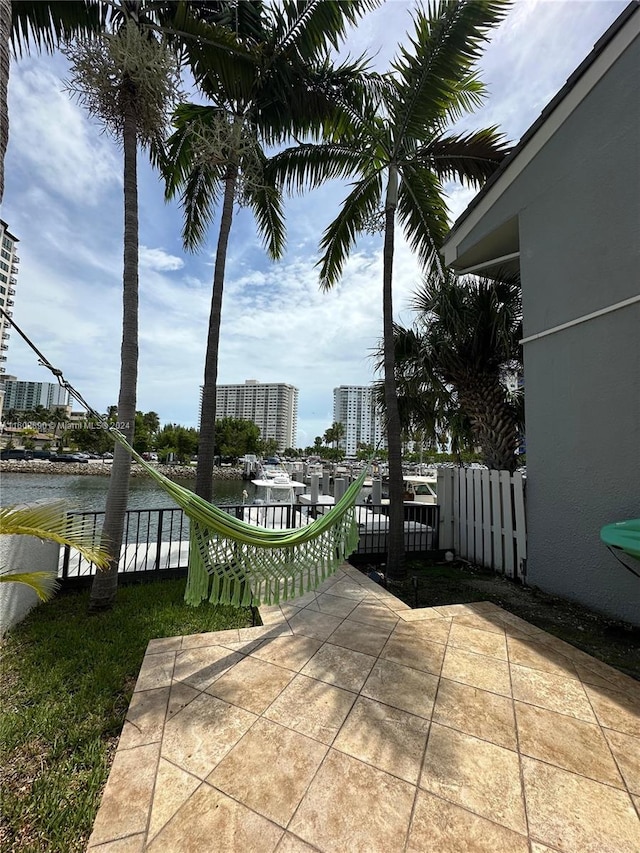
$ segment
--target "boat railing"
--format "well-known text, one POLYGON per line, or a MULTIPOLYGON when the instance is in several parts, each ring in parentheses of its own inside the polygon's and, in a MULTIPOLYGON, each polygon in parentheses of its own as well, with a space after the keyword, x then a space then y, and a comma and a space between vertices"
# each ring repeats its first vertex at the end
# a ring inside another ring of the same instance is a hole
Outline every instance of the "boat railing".
MULTIPOLYGON (((163 578, 182 576, 187 572, 189 552, 189 519, 180 508, 162 508, 158 509, 130 509, 126 512, 123 540, 118 571, 124 580, 137 581, 154 577, 163 578)), ((324 504, 244 504, 219 507, 240 519, 272 529, 297 528, 307 524, 331 507, 324 504)), ((366 504, 355 507, 360 540, 352 559, 370 562, 385 561, 389 521, 387 505, 366 504)), ((436 505, 415 504, 404 506, 405 549, 407 554, 413 556, 428 554, 438 550, 440 508, 436 505)), ((64 585, 72 587, 89 583, 96 570, 95 566, 78 552, 65 546, 61 553, 59 576, 64 585)), ((94 532, 95 542, 99 542, 105 511, 70 512, 71 516, 83 518, 94 532)))

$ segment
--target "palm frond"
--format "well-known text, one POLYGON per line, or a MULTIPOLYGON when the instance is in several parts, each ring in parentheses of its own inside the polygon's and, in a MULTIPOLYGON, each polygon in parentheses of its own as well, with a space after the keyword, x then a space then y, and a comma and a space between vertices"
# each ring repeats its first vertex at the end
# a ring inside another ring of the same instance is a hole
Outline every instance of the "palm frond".
POLYGON ((100 546, 93 523, 90 519, 79 516, 71 516, 67 514, 67 504, 63 501, 56 501, 46 504, 26 507, 10 506, 0 508, 0 535, 27 535, 50 541, 76 549, 87 559, 100 567, 106 567, 110 556, 100 546))
MULTIPOLYGON (((261 32, 261 25, 254 15, 241 14, 238 20, 247 23, 247 32, 235 31, 235 18, 229 19, 228 10, 221 8, 217 17, 209 15, 208 20, 203 12, 198 10, 196 4, 180 2, 173 16, 164 16, 157 29, 172 36, 174 42, 180 45, 196 82, 205 90, 215 78, 230 98, 240 99, 248 97, 255 83, 257 66, 253 45, 255 34, 261 32)), ((253 5, 244 2, 241 6, 253 5)))
POLYGON ((0 572, 0 583, 19 583, 27 586, 31 588, 42 602, 50 600, 58 589, 60 585, 58 580, 54 572, 41 571, 27 572, 12 572, 3 568, 0 572))
POLYGON ((510 5, 508 0, 442 0, 430 3, 427 14, 417 10, 414 21, 415 33, 409 40, 410 47, 402 46, 393 66, 396 73, 397 95, 390 107, 395 138, 399 146, 407 136, 420 139, 426 128, 434 127, 439 118, 449 115, 462 93, 461 82, 467 78, 473 65, 480 56, 482 46, 488 39, 488 30, 502 20, 510 5))
POLYGON ((322 289, 331 289, 340 277, 350 249, 354 243, 357 235, 363 231, 367 222, 380 208, 382 201, 382 171, 378 170, 367 175, 355 184, 353 189, 344 201, 338 215, 324 232, 320 245, 324 253, 319 263, 321 268, 320 279, 322 289))
POLYGON ((449 227, 449 219, 446 204, 443 198, 442 187, 436 175, 427 168, 418 168, 405 165, 401 171, 402 178, 398 195, 398 216, 411 247, 426 268, 435 265, 435 269, 441 269, 442 264, 439 255, 439 250, 449 227))
POLYGON ((345 179, 361 170, 362 162, 362 154, 351 146, 335 143, 319 144, 303 144, 286 149, 272 157, 268 162, 266 169, 269 179, 289 193, 300 193, 307 189, 312 189, 330 180, 340 178, 345 179))
POLYGON ((261 161, 263 165, 263 179, 258 185, 248 188, 248 200, 254 215, 258 231, 262 239, 264 247, 272 260, 279 260, 284 252, 286 237, 285 219, 281 193, 276 186, 268 183, 264 171, 264 167, 267 161, 262 151, 261 161))
POLYGON ((68 0, 64 2, 53 0, 20 0, 11 4, 11 42, 14 53, 19 57, 28 52, 32 44, 38 49, 52 52, 61 42, 76 36, 85 37, 102 31, 108 16, 109 3, 89 0, 68 0))
POLYGON ((349 24, 355 24, 360 16, 367 11, 375 9, 379 4, 379 0, 335 0, 331 3, 324 0, 283 0, 280 9, 275 5, 273 10, 277 40, 274 46, 274 53, 283 54, 292 51, 304 61, 311 62, 328 51, 329 45, 338 50, 340 38, 344 35, 349 24))
POLYGON ((504 137, 494 126, 463 135, 439 135, 424 146, 418 149, 415 155, 416 160, 433 171, 442 180, 458 180, 480 188, 510 152, 504 141, 504 137))

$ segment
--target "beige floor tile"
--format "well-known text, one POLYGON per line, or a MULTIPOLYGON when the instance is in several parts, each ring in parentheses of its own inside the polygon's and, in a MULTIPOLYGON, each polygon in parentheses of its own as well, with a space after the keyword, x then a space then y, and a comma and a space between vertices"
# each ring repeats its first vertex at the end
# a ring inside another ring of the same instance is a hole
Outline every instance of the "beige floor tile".
POLYGON ((507 649, 505 635, 460 624, 455 621, 449 633, 448 641, 449 645, 479 654, 507 661, 507 649))
POLYGON ((377 656, 387 642, 391 631, 390 627, 371 626, 349 620, 345 620, 331 635, 328 639, 330 643, 355 650, 363 653, 377 656))
POLYGON ((176 653, 176 660, 174 674, 174 680, 183 682, 196 689, 203 690, 211 684, 242 658, 240 654, 222 646, 208 646, 184 650, 176 653))
POLYGON ((317 651, 322 644, 319 640, 304 636, 292 636, 288 637, 269 638, 251 652, 251 656, 296 672, 300 670, 317 651))
POLYGON ((346 577, 331 585, 330 590, 332 595, 352 599, 360 600, 366 598, 369 594, 369 590, 365 587, 357 582, 353 579, 346 577))
POLYGON ((351 613, 348 618, 355 621, 371 625, 379 625, 392 628, 397 624, 399 616, 381 603, 374 603, 368 600, 364 600, 351 613))
POLYGON ((504 637, 505 633, 504 624, 500 618, 499 613, 490 610, 486 611, 475 611, 453 617, 454 624, 461 625, 487 631, 492 633, 496 633, 504 637))
POLYGON ((126 749, 161 740, 170 692, 169 687, 152 690, 142 691, 133 694, 127 713, 118 745, 118 749, 126 749))
POLYGON ((548 672, 563 677, 576 679, 578 676, 574 665, 570 659, 550 647, 532 640, 509 637, 507 643, 510 663, 548 672))
POLYGON ((339 617, 346 618, 354 609, 358 605, 358 601, 353 599, 346 599, 327 592, 318 596, 315 602, 314 606, 319 612, 339 617))
MULTIPOLYGON (((254 640, 261 640, 270 637, 279 637, 290 636, 292 632, 287 622, 277 622, 271 625, 262 625, 240 629, 239 632, 240 642, 248 642, 254 640)), ((227 641, 220 644, 229 647, 233 644, 227 641)))
POLYGON ((305 675, 351 691, 358 692, 362 687, 376 661, 376 657, 325 642, 300 672, 305 675))
POLYGON ((288 827, 290 831, 326 853, 400 853, 403 849, 415 791, 413 786, 351 757, 331 749, 288 827))
POLYGON ((532 841, 531 844, 531 853, 555 853, 555 851, 551 848, 538 842, 532 841))
POLYGON ((397 616, 403 621, 410 622, 414 622, 430 620, 440 620, 451 617, 445 617, 432 607, 422 608, 398 611, 397 616))
MULTIPOLYGON (((598 660, 592 658, 588 668, 596 675, 603 679, 607 688, 625 693, 635 700, 640 708, 640 681, 634 679, 598 660)), ((576 668, 581 665, 576 661, 576 668)), ((588 682, 587 678, 582 679, 588 682)), ((583 667, 583 671, 588 667, 583 667)))
POLYGON ((375 665, 361 691, 362 695, 429 720, 432 712, 438 684, 438 677, 430 673, 385 660, 380 659, 375 665))
POLYGON ((207 694, 201 694, 166 722, 162 748, 163 757, 202 779, 206 777, 256 720, 256 715, 207 694))
POLYGON ((599 726, 568 716, 523 703, 515 702, 520 750, 522 754, 544 761, 571 772, 586 776, 594 780, 622 788, 623 782, 599 726))
POLYGON ((255 811, 285 828, 290 820, 327 752, 327 746, 268 720, 260 719, 216 767, 206 781, 255 811))
POLYGON ((634 737, 640 737, 640 703, 635 698, 621 692, 600 687, 585 685, 585 689, 600 724, 604 727, 625 733, 634 737))
POLYGON ((523 619, 507 611, 503 610, 500 615, 501 620, 505 625, 505 630, 510 626, 517 629, 526 634, 533 635, 538 635, 542 636, 545 632, 523 619))
POLYGON ((96 845, 92 845, 87 849, 93 853, 141 853, 145 850, 146 834, 144 833, 128 836, 128 837, 104 844, 96 845))
POLYGON ((182 643, 182 636, 177 637, 157 638, 149 641, 146 651, 146 654, 150 654, 180 650, 182 643))
POLYGON ((409 612, 411 609, 409 605, 394 596, 379 585, 374 584, 369 597, 378 601, 386 605, 389 609, 398 614, 399 618, 404 613, 409 612))
POLYGON ((516 731, 512 699, 471 686, 441 678, 432 719, 437 722, 474 736, 513 750, 517 749, 516 731))
POLYGON ((511 696, 511 687, 508 664, 505 662, 472 653, 451 646, 447 648, 443 663, 442 676, 468 685, 509 697, 511 696))
POLYGON ((582 663, 574 661, 574 665, 579 678, 586 684, 611 690, 623 692, 633 695, 635 681, 630 685, 628 680, 624 679, 619 682, 608 674, 606 677, 599 672, 594 671, 591 667, 587 667, 582 663))
POLYGON ((450 618, 459 616, 472 614, 476 612, 473 608, 472 604, 454 604, 450 605, 438 605, 433 608, 442 615, 450 618))
POLYGON ((446 647, 442 644, 432 642, 423 638, 423 636, 416 634, 409 635, 401 634, 402 635, 391 636, 380 655, 383 659, 388 660, 421 670, 430 672, 439 676, 446 647))
POLYGON ((294 835, 288 832, 286 832, 279 844, 275 853, 317 853, 318 848, 313 847, 294 835))
POLYGON ((530 853, 526 837, 450 803, 425 791, 418 791, 407 847, 407 853, 479 853, 530 853))
POLYGON ((160 744, 151 744, 116 752, 107 783, 89 842, 90 846, 126 837, 146 830, 151 803, 160 749, 160 744))
POLYGON ((429 722, 425 719, 361 696, 357 700, 332 746, 337 749, 415 785, 418 779, 429 727, 429 722))
POLYGON ((640 739, 615 731, 604 729, 604 735, 617 762, 625 782, 630 792, 640 796, 640 739))
POLYGON ((437 619, 425 620, 414 622, 399 622, 396 626, 393 632, 393 637, 420 637, 426 640, 444 645, 446 645, 448 640, 452 622, 451 618, 441 617, 437 619))
POLYGON ((528 818, 531 836, 541 842, 564 851, 583 853, 636 853, 640 848, 640 821, 627 793, 523 756, 522 765, 528 818))
POLYGON ((182 642, 181 650, 222 644, 226 642, 238 642, 240 638, 239 629, 231 629, 212 632, 206 632, 184 636, 182 642))
POLYGON ((201 853, 212 850, 225 851, 250 851, 254 853, 273 853, 283 834, 282 828, 204 783, 158 834, 147 848, 148 853, 201 853))
POLYGON ((148 839, 150 842, 202 783, 199 779, 161 758, 158 767, 148 832, 148 839))
POLYGON ((484 613, 501 614, 508 612, 504 610, 504 608, 494 602, 488 601, 477 601, 471 603, 469 606, 473 611, 484 614, 484 613))
POLYGON ((297 675, 265 712, 264 717, 327 744, 331 744, 340 729, 356 698, 355 694, 303 675, 297 675))
POLYGON ((335 616, 322 612, 306 609, 300 612, 289 619, 289 624, 294 635, 303 635, 325 641, 343 621, 342 617, 335 616))
POLYGON ((241 660, 208 688, 206 692, 232 704, 257 714, 261 714, 290 682, 294 676, 294 672, 252 657, 246 657, 241 660))
POLYGON ((166 652, 146 654, 142 663, 134 690, 135 692, 152 689, 167 687, 171 684, 175 662, 176 654, 175 650, 166 652))
POLYGON ((519 760, 516 753, 493 744, 432 722, 420 783, 420 787, 519 833, 526 834, 526 823, 521 789, 519 760))
POLYGON ((554 674, 511 664, 511 674, 514 699, 584 720, 588 722, 597 722, 584 690, 580 681, 559 676, 554 674))
POLYGON ((171 685, 166 717, 168 720, 185 707, 202 692, 181 682, 176 682, 171 685))
MULTIPOLYGON (((250 639, 242 639, 238 642, 226 642, 220 644, 228 649, 239 653, 244 656, 251 654, 256 649, 265 642, 264 637, 260 637, 252 640, 250 639)), ((289 633, 288 636, 292 635, 290 629, 288 629, 289 633)))

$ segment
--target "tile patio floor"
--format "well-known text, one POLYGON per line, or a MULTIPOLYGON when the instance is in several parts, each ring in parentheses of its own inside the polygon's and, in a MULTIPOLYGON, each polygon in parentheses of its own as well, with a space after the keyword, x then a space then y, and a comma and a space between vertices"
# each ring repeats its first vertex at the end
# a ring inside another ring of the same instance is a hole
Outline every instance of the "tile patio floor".
POLYGON ((89 845, 90 853, 227 853, 331 851, 338 853, 424 853, 640 853, 640 683, 490 603, 479 603, 412 610, 356 570, 347 566, 317 591, 282 607, 260 608, 265 626, 150 641, 89 845))

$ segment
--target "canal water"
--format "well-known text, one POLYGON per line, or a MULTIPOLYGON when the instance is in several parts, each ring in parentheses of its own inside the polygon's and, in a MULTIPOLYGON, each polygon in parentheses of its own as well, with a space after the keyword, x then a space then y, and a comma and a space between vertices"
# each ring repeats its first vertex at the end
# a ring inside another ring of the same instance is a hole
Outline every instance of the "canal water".
MULTIPOLYGON (((4 506, 62 499, 68 502, 70 509, 82 511, 104 511, 109 479, 105 476, 49 474, 2 473, 0 487, 0 505, 4 506)), ((154 509, 176 507, 174 500, 152 480, 146 477, 130 478, 128 509, 154 509)), ((251 502, 257 489, 252 483, 239 480, 213 480, 213 503, 219 506, 242 504, 242 493, 245 489, 248 494, 247 502, 251 502)), ((175 480, 192 491, 195 486, 195 479, 175 480)))

